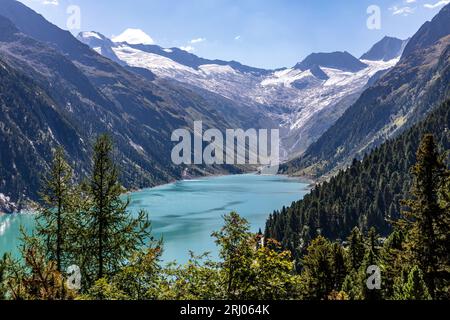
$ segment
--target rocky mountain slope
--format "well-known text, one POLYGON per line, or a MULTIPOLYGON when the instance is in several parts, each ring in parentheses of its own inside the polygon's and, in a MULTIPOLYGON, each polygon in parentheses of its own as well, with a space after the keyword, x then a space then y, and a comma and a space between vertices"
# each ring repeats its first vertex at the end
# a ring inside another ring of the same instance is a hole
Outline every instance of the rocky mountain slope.
POLYGON ((285 172, 304 174, 321 175, 349 165, 354 158, 361 158, 372 149, 388 139, 397 135, 420 120, 435 107, 450 97, 449 85, 450 81, 450 5, 446 5, 432 21, 425 23, 409 42, 399 63, 364 92, 361 96, 325 134, 316 142, 312 144, 303 156, 289 163, 285 168, 285 172))
POLYGON ((379 60, 388 61, 396 58, 402 55, 403 52, 410 39, 405 40, 401 40, 396 38, 386 36, 380 41, 376 44, 366 53, 360 58, 363 60, 379 60))
MULTIPOLYGON (((146 69, 159 78, 173 80, 218 94, 237 103, 251 105, 266 114, 283 129, 283 148, 286 158, 300 154, 338 119, 342 114, 358 97, 373 76, 394 66, 398 62, 399 55, 388 61, 380 59, 361 61, 346 52, 312 54, 293 68, 274 70, 266 70, 249 67, 233 61, 210 60, 201 58, 177 48, 164 48, 154 45, 130 44, 121 37, 122 42, 114 42, 98 32, 83 32, 78 35, 78 39, 103 55, 123 65, 141 70, 146 69)), ((393 50, 387 46, 386 50, 393 50)))
MULTIPOLYGON (((90 169, 89 156, 93 140, 98 133, 108 132, 112 134, 117 146, 117 157, 121 164, 124 184, 130 188, 146 187, 182 178, 186 168, 172 165, 170 154, 173 144, 170 140, 171 133, 178 128, 192 128, 194 121, 202 120, 206 126, 224 130, 230 128, 282 128, 284 158, 302 153, 328 129, 360 95, 363 90, 396 64, 399 59, 360 60, 345 52, 313 54, 291 69, 267 70, 246 66, 237 62, 204 59, 177 48, 168 49, 153 45, 132 43, 125 41, 115 42, 95 32, 81 33, 77 39, 68 32, 60 29, 18 1, 0 0, 0 51, 3 85, 0 94, 0 106, 3 112, 0 122, 2 150, 6 150, 0 160, 0 205, 2 209, 10 210, 19 206, 27 199, 36 200, 40 175, 48 167, 52 150, 58 145, 63 145, 79 177, 87 174, 90 169)), ((243 168, 194 166, 187 169, 189 174, 197 175, 221 172, 238 172, 243 168)), ((384 58, 393 50, 389 45, 383 45, 384 58)))
MULTIPOLYGON (((90 168, 89 157, 93 140, 100 133, 107 132, 111 134, 117 146, 117 158, 121 165, 123 181, 128 188, 148 187, 181 178, 186 168, 172 164, 170 154, 174 144, 171 140, 172 131, 181 128, 193 128, 193 121, 203 120, 205 127, 214 127, 223 130, 227 128, 270 127, 272 121, 250 106, 246 107, 211 92, 200 92, 175 82, 162 79, 153 81, 102 56, 74 38, 71 34, 58 28, 19 2, 8 0, 0 0, 0 47, 2 87, 0 91, 0 106, 2 110, 0 121, 1 134, 0 193, 5 203, 1 209, 8 209, 28 199, 36 200, 40 175, 48 166, 51 156, 51 150, 57 145, 62 145, 67 151, 69 159, 80 177, 86 174, 90 168)), ((189 169, 189 174, 240 172, 236 167, 206 167, 196 166, 189 169)))

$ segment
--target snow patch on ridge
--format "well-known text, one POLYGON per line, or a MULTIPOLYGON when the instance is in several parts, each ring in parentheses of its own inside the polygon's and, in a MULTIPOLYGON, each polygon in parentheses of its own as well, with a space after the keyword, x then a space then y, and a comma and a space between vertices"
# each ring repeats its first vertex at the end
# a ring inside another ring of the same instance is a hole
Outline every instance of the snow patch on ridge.
MULTIPOLYGON (((111 47, 117 58, 130 66, 148 69, 159 78, 174 80, 201 88, 215 93, 244 105, 253 105, 259 108, 281 126, 287 133, 285 150, 290 154, 301 151, 305 146, 297 146, 300 140, 307 144, 312 142, 310 134, 318 134, 316 130, 311 131, 315 125, 314 121, 320 121, 322 128, 328 123, 332 124, 336 119, 322 119, 317 117, 338 116, 356 100, 373 76, 379 72, 393 67, 398 63, 399 58, 388 61, 377 61, 361 60, 367 67, 357 72, 344 71, 333 68, 319 67, 326 77, 317 77, 313 71, 296 68, 283 69, 271 72, 259 73, 244 72, 229 65, 206 64, 195 67, 186 65, 159 54, 146 52, 132 47, 126 43, 120 42, 111 47)), ((172 49, 160 49, 170 54, 172 49)))

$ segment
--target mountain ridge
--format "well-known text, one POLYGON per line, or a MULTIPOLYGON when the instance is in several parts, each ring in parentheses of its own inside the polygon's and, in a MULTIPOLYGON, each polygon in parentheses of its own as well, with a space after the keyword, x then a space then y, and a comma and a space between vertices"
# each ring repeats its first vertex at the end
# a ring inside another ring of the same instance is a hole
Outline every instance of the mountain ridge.
POLYGON ((312 68, 316 66, 337 69, 344 71, 353 72, 357 72, 362 70, 368 67, 368 65, 362 62, 346 51, 342 52, 320 53, 313 53, 308 56, 301 62, 297 64, 294 68, 304 71, 312 68))
MULTIPOLYGON (((122 179, 125 187, 133 189, 148 187, 181 179, 187 168, 189 174, 195 176, 208 174, 239 173, 246 169, 233 166, 202 166, 182 167, 173 165, 171 161, 171 134, 174 130, 182 128, 192 129, 194 121, 203 120, 205 128, 214 127, 223 130, 229 127, 254 127, 260 120, 267 126, 272 125, 256 110, 244 107, 213 93, 201 94, 177 83, 163 80, 151 81, 98 54, 82 43, 77 44, 78 52, 66 52, 74 46, 65 47, 61 44, 78 42, 72 35, 63 31, 53 32, 57 37, 54 43, 33 38, 22 31, 30 29, 25 26, 18 27, 9 19, 2 16, 6 7, 0 7, 0 24, 9 27, 0 29, 0 52, 4 67, 11 71, 3 74, 5 83, 14 83, 8 79, 10 73, 19 74, 13 79, 23 79, 24 87, 20 92, 10 85, 2 90, 3 121, 0 126, 10 131, 11 126, 21 127, 9 119, 19 116, 26 119, 33 119, 36 108, 25 108, 26 105, 44 105, 38 99, 21 103, 23 107, 19 108, 21 95, 26 97, 24 91, 31 90, 45 97, 45 112, 39 112, 39 121, 35 121, 34 131, 23 128, 14 138, 5 133, 3 150, 10 150, 10 158, 1 158, 0 166, 5 168, 0 173, 4 183, 0 185, 1 199, 9 199, 15 206, 2 205, 2 210, 23 207, 28 199, 36 201, 40 175, 50 163, 52 151, 58 144, 67 149, 69 162, 73 165, 79 179, 90 171, 89 157, 94 136, 106 132, 111 134, 117 146, 117 157, 121 163, 122 179), (67 142, 57 129, 48 130, 58 118, 59 130, 72 130, 73 134, 67 134, 67 142), (80 145, 71 148, 72 141, 79 141, 80 145), (46 145, 40 137, 50 137, 46 145)), ((33 34, 41 39, 50 40, 45 26, 33 34)), ((9 4, 17 4, 13 17, 20 14, 21 4, 8 1, 9 4)), ((31 15, 27 8, 25 16, 31 15)), ((39 18, 35 18, 41 23, 45 23, 39 18)))
POLYGON ((360 60, 368 60, 375 61, 379 60, 388 61, 394 58, 401 56, 410 39, 403 40, 393 37, 386 36, 378 42, 366 53, 361 56, 360 60))
POLYGON ((424 117, 436 105, 446 100, 450 94, 448 86, 450 79, 450 16, 450 5, 446 5, 432 21, 424 24, 408 43, 400 61, 394 68, 382 76, 370 87, 366 89, 355 103, 345 111, 341 118, 322 135, 315 143, 311 144, 305 154, 284 166, 283 170, 292 174, 309 174, 315 176, 334 174, 338 169, 349 166, 354 158, 360 159, 369 151, 387 139, 397 135, 424 117), (430 39, 424 38, 423 33, 436 35, 445 34, 429 45, 430 39))
MULTIPOLYGON (((282 147, 284 155, 295 155, 302 152, 324 132, 351 105, 374 75, 383 70, 391 68, 398 60, 363 63, 348 53, 337 54, 344 57, 343 61, 350 60, 350 64, 340 66, 342 70, 329 68, 340 64, 321 63, 324 67, 315 64, 303 69, 285 68, 274 70, 262 70, 236 63, 205 59, 175 48, 168 49, 153 45, 130 45, 126 43, 115 43, 98 33, 91 31, 78 34, 78 39, 89 45, 93 49, 114 60, 120 59, 120 64, 135 68, 137 72, 146 69, 160 79, 168 79, 213 92, 236 102, 251 105, 265 113, 276 123, 280 123, 282 131, 282 147), (328 120, 322 120, 318 130, 311 127, 319 114, 329 114, 328 120), (305 138, 301 144, 295 141, 300 135, 305 138), (360 70, 356 72, 344 71, 349 69, 360 70)), ((333 54, 324 54, 325 56, 333 58, 333 54)))

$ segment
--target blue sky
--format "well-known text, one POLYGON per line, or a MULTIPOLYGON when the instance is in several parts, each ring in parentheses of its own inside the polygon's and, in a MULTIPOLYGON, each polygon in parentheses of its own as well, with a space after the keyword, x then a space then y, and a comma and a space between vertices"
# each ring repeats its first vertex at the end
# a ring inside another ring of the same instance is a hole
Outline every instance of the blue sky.
POLYGON ((68 7, 77 4, 81 13, 81 30, 70 30, 74 33, 81 31, 98 31, 109 37, 120 34, 127 28, 143 29, 156 43, 164 47, 184 47, 203 57, 238 61, 251 66, 270 68, 292 66, 312 52, 348 51, 358 57, 385 35, 395 36, 403 39, 413 35, 424 22, 431 19, 449 0, 274 0, 94 0, 20 0, 62 28, 67 29, 68 7), (381 29, 368 29, 367 24, 368 15, 367 10, 372 4, 380 7, 381 29))

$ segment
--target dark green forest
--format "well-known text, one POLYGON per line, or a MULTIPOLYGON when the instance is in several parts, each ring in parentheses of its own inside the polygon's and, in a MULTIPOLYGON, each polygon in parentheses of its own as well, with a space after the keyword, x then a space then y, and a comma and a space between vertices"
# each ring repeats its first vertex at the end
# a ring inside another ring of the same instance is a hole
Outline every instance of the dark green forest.
POLYGON ((450 102, 448 101, 436 109, 424 120, 402 134, 394 140, 388 141, 375 150, 362 161, 355 160, 348 170, 342 171, 330 180, 317 186, 302 200, 292 204, 292 206, 273 213, 268 220, 265 233, 265 237, 275 239, 281 243, 284 248, 290 250, 298 262, 305 252, 307 244, 320 235, 332 240, 343 241, 348 237, 355 226, 359 228, 363 233, 367 233, 373 226, 382 237, 386 237, 393 231, 392 222, 400 218, 403 207, 401 200, 409 198, 412 181, 411 169, 417 160, 416 153, 422 137, 429 133, 434 135, 439 149, 443 152, 450 150, 450 102))

